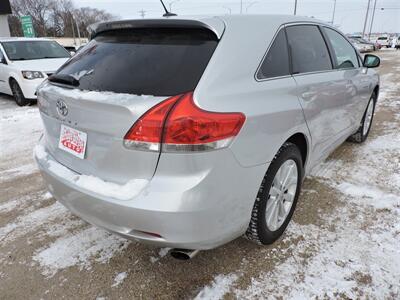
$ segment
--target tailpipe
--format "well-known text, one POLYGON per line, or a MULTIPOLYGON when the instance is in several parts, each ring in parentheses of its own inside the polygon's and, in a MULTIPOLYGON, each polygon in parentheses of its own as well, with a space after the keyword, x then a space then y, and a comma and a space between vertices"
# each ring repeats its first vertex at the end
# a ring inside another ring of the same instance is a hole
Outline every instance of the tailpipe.
POLYGON ((169 252, 170 255, 174 258, 180 260, 189 260, 191 259, 198 254, 200 250, 181 249, 177 249, 171 249, 169 252))

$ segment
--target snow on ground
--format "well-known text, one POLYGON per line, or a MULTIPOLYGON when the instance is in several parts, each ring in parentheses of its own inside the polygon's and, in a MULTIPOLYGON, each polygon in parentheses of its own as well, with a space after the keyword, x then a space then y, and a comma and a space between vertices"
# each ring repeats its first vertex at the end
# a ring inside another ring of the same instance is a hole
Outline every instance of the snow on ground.
POLYGON ((229 290, 231 285, 238 279, 238 275, 236 274, 231 274, 227 275, 217 275, 211 285, 204 288, 195 298, 195 300, 214 300, 221 299, 229 290))
MULTIPOLYGON (((0 215, 9 213, 13 211, 23 212, 11 222, 0 227, 0 242, 2 246, 8 245, 17 239, 34 234, 38 239, 51 238, 57 239, 53 242, 35 251, 33 261, 41 267, 43 275, 50 277, 59 271, 71 266, 77 266, 82 269, 91 269, 91 262, 107 263, 111 257, 125 249, 129 243, 128 241, 87 224, 71 215, 67 209, 53 200, 47 207, 45 201, 49 201, 52 196, 44 190, 40 190, 39 192, 16 198, 12 198, 0 203, 0 215)), ((38 171, 36 164, 32 158, 32 152, 42 132, 42 125, 37 107, 19 107, 5 102, 4 106, 11 106, 0 109, 0 152, 2 159, 0 166, 0 181, 5 182, 20 177, 29 175, 38 171)), ((4 261, 9 253, 0 253, 0 262, 4 261)))
MULTIPOLYGON (((18 157, 20 161, 15 161, 15 168, 21 168, 21 163, 23 163, 24 157, 20 154, 25 152, 30 154, 28 159, 32 166, 31 154, 32 152, 32 145, 34 145, 40 136, 42 131, 42 123, 36 106, 30 107, 21 107, 11 106, 10 108, 0 109, 0 155, 2 158, 9 157, 10 159, 18 157)), ((0 164, 0 171, 2 171, 2 167, 0 164)))
POLYGON ((56 202, 56 203, 33 211, 25 215, 20 216, 16 218, 14 222, 9 223, 1 228, 0 226, 0 243, 8 243, 32 231, 36 230, 45 224, 54 222, 58 218, 59 218, 67 213, 66 209, 60 204, 56 202))
POLYGON ((89 227, 77 233, 67 235, 60 238, 43 249, 39 249, 32 259, 39 263, 43 270, 42 274, 50 277, 54 275, 60 270, 73 266, 77 266, 81 269, 90 269, 92 261, 100 263, 106 263, 117 253, 119 253, 127 247, 130 242, 106 231, 93 227, 89 227))
POLYGON ((120 272, 122 273, 118 273, 114 279, 114 282, 111 287, 115 287, 119 285, 126 279, 128 275, 127 272, 120 272))

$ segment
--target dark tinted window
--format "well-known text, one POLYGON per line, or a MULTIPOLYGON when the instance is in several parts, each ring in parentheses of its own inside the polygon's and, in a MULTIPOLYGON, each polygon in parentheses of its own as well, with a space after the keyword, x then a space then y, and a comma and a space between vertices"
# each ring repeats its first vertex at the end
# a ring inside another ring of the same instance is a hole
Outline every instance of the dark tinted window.
POLYGON ((67 51, 55 41, 14 41, 12 42, 3 42, 2 44, 5 51, 7 55, 10 60, 30 60, 52 58, 69 58, 70 56, 69 52, 67 51))
POLYGON ((332 69, 329 53, 324 40, 317 26, 307 25, 299 25, 297 26, 292 26, 287 28, 287 36, 291 51, 293 68, 293 74, 318 71, 328 70, 332 69))
POLYGON ((333 48, 336 59, 336 69, 351 68, 358 67, 358 60, 357 55, 355 50, 352 46, 342 35, 335 31, 329 28, 324 28, 327 36, 333 48))
POLYGON ((110 91, 118 93, 127 93, 139 95, 170 96, 194 90, 208 63, 217 45, 217 39, 211 31, 198 29, 128 29, 106 32, 98 36, 76 54, 57 74, 71 75, 80 81, 78 88, 86 90, 110 91))
POLYGON ((262 79, 268 78, 288 75, 290 74, 289 67, 289 62, 287 45, 286 36, 284 30, 280 30, 269 50, 265 58, 257 75, 257 78, 262 79))

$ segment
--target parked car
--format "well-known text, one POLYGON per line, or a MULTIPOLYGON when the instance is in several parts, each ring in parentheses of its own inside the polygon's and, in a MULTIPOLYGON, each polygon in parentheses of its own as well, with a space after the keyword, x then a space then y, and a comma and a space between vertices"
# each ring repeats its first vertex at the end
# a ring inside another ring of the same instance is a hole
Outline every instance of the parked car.
POLYGON ((391 41, 392 43, 392 48, 393 46, 396 50, 400 49, 400 37, 398 36, 394 36, 391 41))
POLYGON ((0 92, 14 96, 16 103, 21 106, 27 105, 36 100, 36 89, 43 80, 53 73, 70 58, 70 54, 61 46, 57 42, 41 38, 0 38, 0 92))
POLYGON ((376 41, 381 47, 391 48, 389 47, 391 47, 390 42, 390 40, 389 36, 379 36, 376 41))
POLYGON ((361 53, 371 52, 374 51, 374 46, 368 43, 363 43, 356 39, 350 39, 350 40, 356 49, 361 53))
POLYGON ((371 51, 375 51, 381 48, 381 47, 378 42, 367 41, 366 39, 362 38, 351 38, 359 42, 360 43, 372 46, 369 48, 373 50, 371 51))
POLYGON ((170 18, 120 21, 99 24, 94 31, 90 42, 38 89, 38 103, 45 130, 34 155, 50 192, 72 212, 91 223, 128 238, 159 246, 172 247, 171 254, 178 258, 190 258, 199 250, 215 248, 244 234, 258 244, 271 244, 282 235, 293 214, 304 177, 346 139, 359 143, 365 141, 370 130, 379 90, 379 75, 371 68, 379 66, 379 57, 366 54, 364 61, 343 34, 335 28, 310 18, 270 15, 250 16, 242 15, 195 18, 170 18))

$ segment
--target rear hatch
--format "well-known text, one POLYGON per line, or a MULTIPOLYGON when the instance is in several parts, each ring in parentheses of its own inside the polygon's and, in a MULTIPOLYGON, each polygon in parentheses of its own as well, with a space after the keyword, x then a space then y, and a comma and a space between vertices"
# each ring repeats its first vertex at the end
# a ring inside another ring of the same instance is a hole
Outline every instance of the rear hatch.
POLYGON ((133 125, 147 110, 169 97, 194 90, 204 71, 218 43, 218 39, 214 32, 206 28, 174 26, 158 27, 153 24, 149 27, 125 28, 100 32, 40 88, 38 94, 39 106, 44 124, 46 146, 51 155, 59 162, 77 173, 96 176, 104 180, 123 184, 134 178, 150 179, 154 174, 160 153, 156 152, 134 150, 125 148, 123 144, 123 137, 133 125), (59 147, 61 127, 79 130, 86 138, 86 149, 84 155, 79 157, 59 147))

